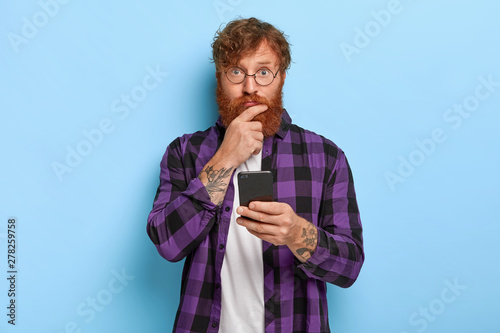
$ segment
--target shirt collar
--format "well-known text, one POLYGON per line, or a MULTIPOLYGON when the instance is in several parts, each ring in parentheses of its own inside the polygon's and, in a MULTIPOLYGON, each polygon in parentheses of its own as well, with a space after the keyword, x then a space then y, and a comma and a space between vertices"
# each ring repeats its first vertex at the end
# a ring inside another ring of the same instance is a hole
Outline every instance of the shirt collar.
MULTIPOLYGON (((292 120, 285 108, 284 110, 283 108, 283 113, 281 119, 281 124, 279 129, 276 135, 282 139, 285 137, 289 130, 292 120)), ((222 133, 225 132, 225 128, 221 121, 221 117, 219 116, 216 122, 216 126, 220 129, 222 133)))

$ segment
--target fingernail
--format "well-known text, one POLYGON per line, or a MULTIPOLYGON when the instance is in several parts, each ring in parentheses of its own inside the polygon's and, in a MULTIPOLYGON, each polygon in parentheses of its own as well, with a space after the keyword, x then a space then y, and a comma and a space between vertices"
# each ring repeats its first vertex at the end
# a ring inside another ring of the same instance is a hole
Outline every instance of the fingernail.
POLYGON ((250 203, 249 206, 250 209, 252 209, 256 206, 252 203, 250 203))
POLYGON ((243 208, 239 207, 238 206, 237 212, 238 214, 242 214, 243 212, 243 208))

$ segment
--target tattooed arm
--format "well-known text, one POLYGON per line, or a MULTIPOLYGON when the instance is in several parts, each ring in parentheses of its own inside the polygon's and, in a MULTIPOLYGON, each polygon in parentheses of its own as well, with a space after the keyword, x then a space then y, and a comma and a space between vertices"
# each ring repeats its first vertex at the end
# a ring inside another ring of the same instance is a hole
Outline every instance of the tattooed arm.
POLYGON ((317 228, 311 223, 304 220, 306 223, 302 227, 302 233, 299 240, 297 244, 296 242, 298 248, 294 250, 291 246, 291 249, 295 256, 302 262, 306 262, 313 254, 317 246, 317 241, 318 237, 317 232, 317 228))
POLYGON ((202 182, 205 186, 212 202, 217 205, 222 205, 230 180, 230 178, 233 172, 234 168, 233 166, 227 168, 222 166, 220 169, 215 169, 213 165, 207 164, 198 177, 202 182))

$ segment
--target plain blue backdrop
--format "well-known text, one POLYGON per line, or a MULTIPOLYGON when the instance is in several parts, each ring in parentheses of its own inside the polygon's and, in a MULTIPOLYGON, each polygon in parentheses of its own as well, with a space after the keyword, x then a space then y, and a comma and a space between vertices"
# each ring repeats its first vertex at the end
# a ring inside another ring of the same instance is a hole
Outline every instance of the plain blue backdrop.
POLYGON ((179 297, 182 263, 171 264, 160 257, 146 234, 146 221, 158 184, 159 164, 167 145, 179 135, 208 128, 216 119, 214 66, 210 61, 212 37, 219 26, 239 16, 253 16, 269 21, 290 36, 293 62, 284 87, 284 102, 295 123, 330 138, 346 152, 353 171, 364 230, 366 261, 356 284, 345 291, 330 284, 328 294, 332 332, 499 332, 498 312, 500 308, 499 211, 500 31, 500 3, 492 0, 468 1, 393 0, 361 1, 251 1, 247 0, 88 2, 74 0, 2 1, 0 12, 0 148, 0 277, 0 327, 2 332, 169 332, 172 326, 179 297), (7 219, 16 218, 16 326, 7 323, 7 219))

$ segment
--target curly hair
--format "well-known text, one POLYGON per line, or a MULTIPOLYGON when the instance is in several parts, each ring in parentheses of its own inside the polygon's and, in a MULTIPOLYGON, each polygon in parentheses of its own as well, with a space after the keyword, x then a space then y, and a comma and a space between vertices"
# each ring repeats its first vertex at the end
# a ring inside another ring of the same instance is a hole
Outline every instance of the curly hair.
POLYGON ((240 59, 253 53, 259 47, 262 42, 266 42, 279 58, 279 70, 285 70, 289 69, 291 61, 291 56, 290 45, 285 34, 270 24, 252 17, 253 18, 235 20, 228 23, 223 30, 219 29, 216 33, 212 46, 212 59, 215 64, 217 73, 230 66, 238 63, 240 59))

